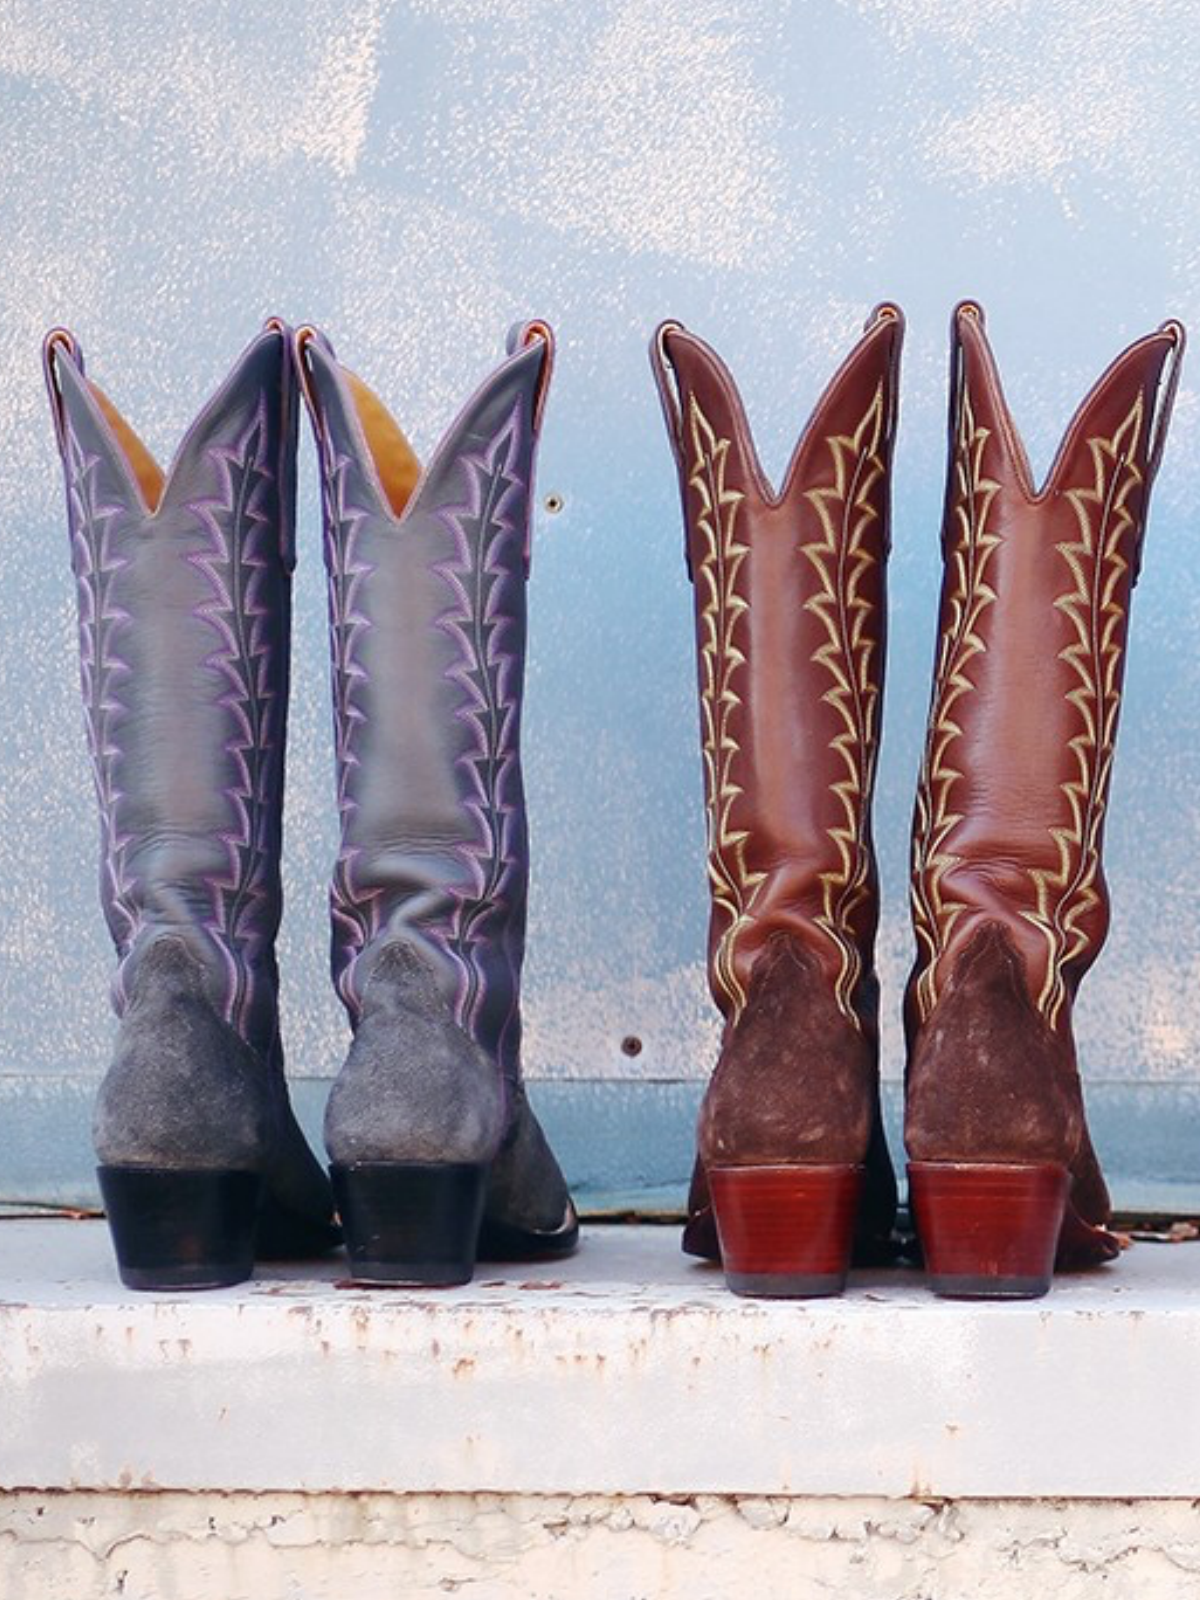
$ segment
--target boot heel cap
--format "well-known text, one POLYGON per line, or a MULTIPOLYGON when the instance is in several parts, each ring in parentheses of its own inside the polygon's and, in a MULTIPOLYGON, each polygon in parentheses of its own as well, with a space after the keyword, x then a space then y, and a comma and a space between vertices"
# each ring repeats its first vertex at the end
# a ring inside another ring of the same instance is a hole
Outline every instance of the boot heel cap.
POLYGON ((997 1276, 929 1272, 927 1276, 931 1290, 941 1298, 960 1299, 1037 1299, 1048 1293, 1052 1283, 1052 1277, 1039 1275, 1028 1276, 1012 1275, 997 1276))
POLYGON ((824 1274, 748 1273, 726 1269, 725 1282, 731 1292, 742 1297, 795 1299, 832 1297, 841 1294, 845 1288, 848 1275, 844 1272, 824 1274))
POLYGON ((184 1290, 226 1287, 248 1280, 254 1271, 256 1223, 263 1190, 262 1175, 245 1171, 185 1171, 163 1168, 102 1165, 96 1170, 123 1285, 136 1290, 184 1290))
POLYGON ((487 1165, 437 1163, 357 1163, 331 1166, 333 1188, 344 1231, 354 1283, 419 1287, 452 1287, 468 1283, 473 1277, 485 1199, 488 1170, 487 1165))

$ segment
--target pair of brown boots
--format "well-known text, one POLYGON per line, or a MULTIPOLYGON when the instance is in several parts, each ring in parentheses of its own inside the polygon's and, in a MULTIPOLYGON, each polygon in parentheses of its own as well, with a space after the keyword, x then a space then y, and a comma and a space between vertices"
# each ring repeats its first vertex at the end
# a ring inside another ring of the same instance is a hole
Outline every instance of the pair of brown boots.
MULTIPOLYGON (((965 302, 953 313, 949 459, 942 544, 945 566, 931 708, 913 827, 911 890, 917 957, 906 991, 906 1128, 911 1209, 933 1289, 941 1294, 1009 1298, 1045 1293, 1055 1268, 1096 1264, 1117 1254, 1107 1193, 1088 1134, 1072 1032, 1073 998, 1107 935, 1108 903, 1101 852, 1128 628, 1149 495, 1168 425, 1185 334, 1175 321, 1134 343, 1110 365, 1077 411, 1040 492, 1005 400, 979 306, 965 302)), ((765 482, 734 380, 714 351, 676 322, 659 328, 651 352, 679 470, 695 603, 712 911, 708 976, 725 1024, 720 1057, 703 1103, 685 1249, 723 1262, 729 1287, 742 1294, 795 1297, 839 1293, 850 1262, 887 1256, 896 1223, 896 1188, 879 1114, 878 984, 872 959, 879 900, 870 821, 884 671, 890 473, 904 318, 885 303, 828 386, 796 448, 779 495, 765 482)))

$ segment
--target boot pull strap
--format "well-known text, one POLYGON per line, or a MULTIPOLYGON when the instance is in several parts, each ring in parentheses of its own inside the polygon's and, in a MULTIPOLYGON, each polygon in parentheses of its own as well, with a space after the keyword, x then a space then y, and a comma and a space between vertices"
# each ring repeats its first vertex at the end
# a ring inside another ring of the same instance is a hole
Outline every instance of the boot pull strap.
MULTIPOLYGON (((889 468, 893 456, 899 419, 900 391, 900 367, 902 340, 895 340, 892 346, 888 370, 888 406, 885 424, 889 468)), ((904 322, 903 313, 897 305, 888 300, 875 306, 866 321, 864 332, 869 333, 882 323, 899 323, 903 329, 904 322)), ((885 531, 885 554, 890 554, 892 547, 890 505, 885 531)))
POLYGON ((539 342, 546 346, 532 408, 532 425, 535 436, 540 433, 555 359, 555 344, 553 332, 549 325, 541 319, 534 319, 521 326, 517 335, 518 348, 526 348, 539 342))
POLYGON ((280 554, 288 573, 293 572, 296 560, 295 513, 295 391, 294 370, 296 366, 292 348, 292 331, 287 323, 279 316, 269 316, 264 323, 264 331, 277 333, 283 341, 284 353, 281 375, 278 481, 281 508, 280 527, 280 554))
POLYGON ((975 301, 964 300, 955 307, 951 321, 948 418, 948 464, 942 522, 942 555, 946 555, 951 526, 951 510, 955 484, 957 440, 964 394, 964 367, 960 317, 967 316, 977 322, 982 330, 986 325, 983 309, 975 301))
POLYGON ((655 332, 650 347, 650 360, 667 429, 668 438, 676 463, 683 509, 684 531, 684 552, 689 580, 693 580, 693 574, 687 524, 687 474, 683 453, 683 419, 678 377, 666 347, 666 337, 669 333, 686 331, 679 321, 670 320, 662 323, 655 332))
POLYGON ((310 346, 315 342, 324 342, 318 329, 307 323, 296 328, 292 337, 295 367, 301 392, 310 415, 318 444, 323 447, 326 437, 324 420, 312 375, 311 365, 308 353, 310 346))
POLYGON ((1186 345, 1186 332, 1179 320, 1169 319, 1158 331, 1171 336, 1172 346, 1163 370, 1165 378, 1161 377, 1151 417, 1144 491, 1137 543, 1133 557, 1132 584, 1136 584, 1140 575, 1150 494, 1160 466, 1179 385, 1183 356, 1186 345))
POLYGON ((43 366, 51 407, 57 442, 61 453, 65 451, 66 431, 65 410, 57 364, 61 355, 67 355, 82 373, 83 367, 82 352, 74 336, 65 327, 55 327, 48 332, 43 342, 43 366))
MULTIPOLYGON (((510 356, 540 343, 544 348, 541 365, 532 402, 531 425, 534 441, 539 437, 555 359, 555 344, 553 331, 549 324, 540 318, 512 325, 506 339, 506 349, 510 356)), ((533 517, 530 513, 526 520, 523 559, 525 580, 530 579, 532 563, 533 517)))
POLYGON ((666 335, 672 332, 684 332, 683 325, 677 321, 666 321, 657 328, 651 344, 650 358, 672 450, 681 474, 683 470, 682 441, 682 414, 677 376, 666 348, 666 335))
POLYGON ((1157 475, 1165 446, 1166 438, 1178 391, 1183 357, 1186 346, 1186 329, 1177 319, 1171 319, 1164 323, 1159 331, 1172 337, 1173 344, 1167 362, 1165 383, 1160 388, 1152 421, 1152 434, 1147 470, 1147 490, 1157 475))
MULTIPOLYGON (((899 418, 900 388, 899 380, 900 346, 898 341, 893 344, 889 368, 889 401, 886 428, 888 440, 894 443, 899 418)), ((889 300, 875 306, 867 319, 864 331, 869 333, 882 323, 903 323, 903 315, 899 307, 889 300)))

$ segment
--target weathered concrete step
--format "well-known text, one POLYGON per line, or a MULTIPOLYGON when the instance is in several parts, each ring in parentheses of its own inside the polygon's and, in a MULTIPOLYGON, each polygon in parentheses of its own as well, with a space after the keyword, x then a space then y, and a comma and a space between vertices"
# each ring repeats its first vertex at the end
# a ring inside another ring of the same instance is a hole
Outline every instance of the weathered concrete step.
POLYGON ((192 1295, 138 1295, 119 1287, 102 1223, 13 1219, 0 1224, 0 1488, 363 1491, 535 1494, 958 1497, 1200 1497, 1200 1247, 1138 1245, 1111 1269, 1059 1282, 1046 1301, 1010 1305, 937 1302, 912 1270, 858 1275, 843 1299, 803 1303, 747 1302, 728 1295, 719 1273, 682 1257, 676 1228, 590 1227, 576 1259, 549 1267, 482 1268, 474 1285, 454 1292, 372 1292, 338 1286, 340 1263, 320 1269, 267 1268, 247 1287, 192 1295))

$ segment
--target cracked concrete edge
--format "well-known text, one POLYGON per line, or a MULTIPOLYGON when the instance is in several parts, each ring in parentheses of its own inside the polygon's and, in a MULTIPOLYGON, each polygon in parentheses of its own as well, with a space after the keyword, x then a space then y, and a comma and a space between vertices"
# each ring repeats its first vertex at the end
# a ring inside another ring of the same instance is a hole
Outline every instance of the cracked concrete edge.
POLYGON ((863 1498, 440 1495, 17 1492, 0 1496, 0 1593, 8 1600, 205 1600, 216 1594, 227 1600, 389 1600, 460 1592, 500 1600, 721 1600, 755 1591, 806 1600, 851 1594, 860 1600, 1007 1600, 1026 1592, 1051 1600, 1090 1600, 1101 1582, 1108 1600, 1200 1597, 1200 1504, 1191 1500, 1079 1501, 903 1501, 863 1498))

